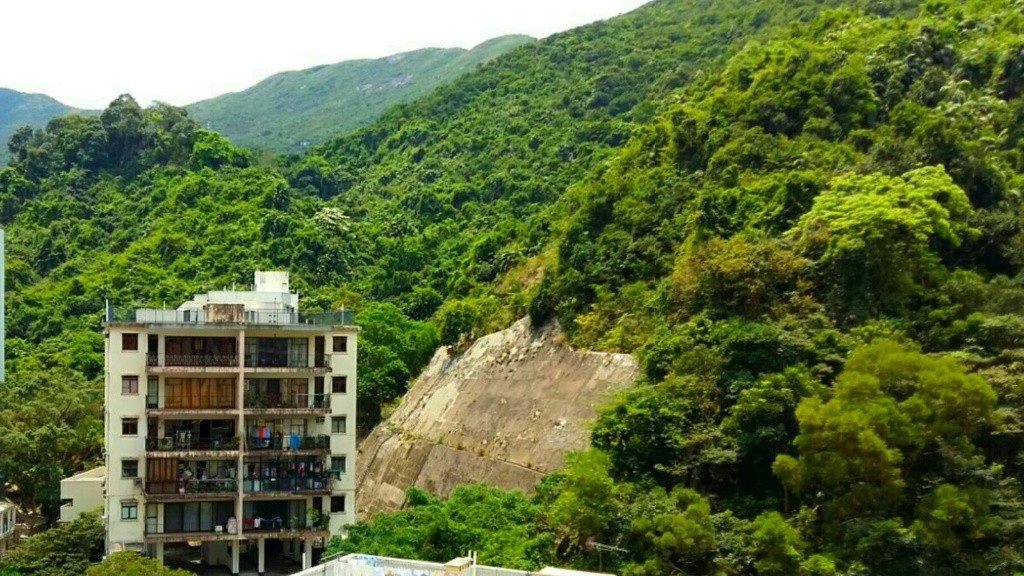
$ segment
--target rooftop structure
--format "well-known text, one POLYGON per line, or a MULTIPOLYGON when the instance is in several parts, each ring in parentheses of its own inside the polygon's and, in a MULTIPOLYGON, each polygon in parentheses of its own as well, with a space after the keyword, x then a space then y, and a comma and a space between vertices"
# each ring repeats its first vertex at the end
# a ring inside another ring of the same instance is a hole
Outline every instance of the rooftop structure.
POLYGON ((299 295, 290 291, 287 272, 256 272, 251 291, 221 290, 198 295, 174 309, 107 310, 105 404, 107 553, 132 549, 162 559, 166 548, 197 544, 202 562, 226 567, 235 575, 244 567, 262 574, 268 553, 310 566, 313 549, 354 521, 357 330, 348 311, 308 314, 299 312, 299 295))
POLYGON ((60 486, 62 504, 60 510, 60 522, 69 522, 77 519, 82 513, 99 511, 103 505, 103 492, 106 479, 106 468, 101 466, 83 472, 62 480, 60 486))

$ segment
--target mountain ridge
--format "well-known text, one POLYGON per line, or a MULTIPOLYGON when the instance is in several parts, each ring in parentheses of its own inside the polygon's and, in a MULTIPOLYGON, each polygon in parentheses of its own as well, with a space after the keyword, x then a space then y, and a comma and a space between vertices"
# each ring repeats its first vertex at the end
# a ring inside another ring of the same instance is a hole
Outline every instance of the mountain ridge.
POLYGON ((297 70, 279 72, 241 91, 224 94, 184 106, 190 115, 206 127, 221 132, 238 145, 277 152, 300 152, 311 145, 318 144, 340 133, 349 132, 373 121, 390 106, 411 100, 497 56, 536 39, 525 35, 508 35, 490 39, 469 49, 428 47, 377 58, 354 59, 297 70))

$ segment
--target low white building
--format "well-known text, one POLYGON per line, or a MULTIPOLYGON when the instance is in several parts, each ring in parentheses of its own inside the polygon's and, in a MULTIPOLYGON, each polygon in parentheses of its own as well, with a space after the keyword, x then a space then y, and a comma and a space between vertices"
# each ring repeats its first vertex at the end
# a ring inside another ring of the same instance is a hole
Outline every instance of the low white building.
POLYGON ((0 555, 1 557, 13 543, 16 537, 16 517, 17 511, 16 507, 11 501, 4 499, 0 499, 0 555))
POLYGON ((106 475, 106 468, 102 466, 83 472, 62 480, 60 487, 62 505, 60 509, 60 522, 67 522, 75 520, 84 512, 95 512, 102 513, 104 502, 103 494, 106 475))
POLYGON ((547 567, 537 572, 476 564, 475 559, 468 557, 456 558, 444 564, 433 562, 385 557, 361 554, 350 554, 331 558, 325 558, 321 564, 298 573, 292 576, 542 576, 616 576, 612 574, 587 572, 547 567))

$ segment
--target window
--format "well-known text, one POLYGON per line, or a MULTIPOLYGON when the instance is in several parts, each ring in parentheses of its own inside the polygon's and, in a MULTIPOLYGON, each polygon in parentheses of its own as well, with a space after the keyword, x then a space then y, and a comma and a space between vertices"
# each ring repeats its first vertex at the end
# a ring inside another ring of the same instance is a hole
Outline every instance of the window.
POLYGON ((332 376, 331 383, 332 381, 332 393, 337 394, 347 394, 347 376, 332 376))
POLYGON ((138 376, 122 376, 122 395, 137 395, 139 392, 139 380, 138 376))
POLYGON ((347 352, 347 336, 335 336, 332 338, 333 344, 333 352, 347 352))
POLYGON ((121 520, 136 520, 138 517, 138 502, 135 500, 123 500, 121 503, 121 520))
POLYGON ((138 351, 138 333, 122 333, 122 351, 138 351))
POLYGON ((347 457, 344 455, 331 455, 331 470, 340 476, 340 475, 345 474, 347 465, 347 457))
POLYGON ((345 512, 345 496, 344 495, 340 496, 331 496, 331 513, 341 513, 345 512))
POLYGON ((122 478, 138 478, 138 463, 139 463, 137 459, 124 459, 122 462, 122 478))
POLYGON ((347 416, 336 416, 331 418, 332 434, 347 434, 347 416))
POLYGON ((122 418, 122 435, 127 436, 134 436, 138 435, 138 418, 122 418))

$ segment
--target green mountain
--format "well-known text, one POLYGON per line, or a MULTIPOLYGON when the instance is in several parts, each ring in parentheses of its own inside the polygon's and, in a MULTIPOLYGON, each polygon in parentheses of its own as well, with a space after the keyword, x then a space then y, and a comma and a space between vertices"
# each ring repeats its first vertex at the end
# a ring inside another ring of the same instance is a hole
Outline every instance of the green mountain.
POLYGON ((0 148, 0 166, 4 165, 8 158, 6 143, 17 128, 24 126, 29 126, 33 128, 42 128, 52 117, 70 112, 74 109, 42 94, 28 94, 0 87, 0 139, 5 145, 0 148))
POLYGON ((186 106, 191 116, 205 127, 227 135, 235 144, 277 152, 301 152, 340 133, 349 132, 373 122, 388 108, 424 95, 437 87, 514 48, 535 41, 530 36, 510 35, 489 40, 469 50, 454 48, 428 48, 377 59, 355 60, 276 74, 241 92, 226 94, 186 106))
POLYGON ((644 380, 605 406, 592 429, 593 450, 568 457, 565 469, 544 479, 534 497, 477 486, 456 490, 447 502, 411 491, 406 510, 356 525, 332 549, 444 560, 473 548, 484 562, 530 569, 542 564, 567 564, 628 574, 979 575, 1024 573, 1024 440, 1020 399, 1024 390, 1024 206, 1024 14, 1017 0, 827 1, 657 0, 629 14, 519 47, 354 131, 270 167, 170 106, 142 109, 129 98, 119 99, 98 117, 67 116, 15 142, 11 166, 0 172, 0 220, 8 236, 8 381, 0 385, 0 472, 19 488, 13 498, 53 514, 57 479, 98 454, 95 379, 102 368, 101 302, 160 305, 209 287, 245 281, 254 268, 289 268, 309 308, 352 307, 360 324, 360 428, 365 431, 398 398, 438 342, 454 347, 528 313, 537 321, 556 316, 575 346, 635 353, 644 380), (627 550, 594 557, 591 539, 627 550))

